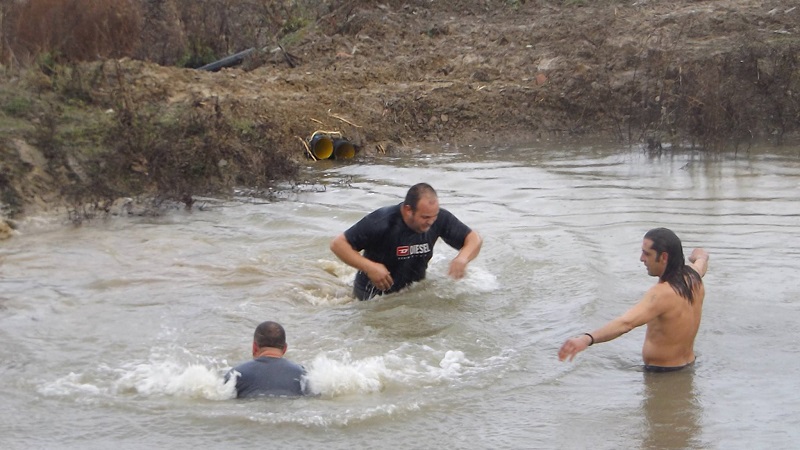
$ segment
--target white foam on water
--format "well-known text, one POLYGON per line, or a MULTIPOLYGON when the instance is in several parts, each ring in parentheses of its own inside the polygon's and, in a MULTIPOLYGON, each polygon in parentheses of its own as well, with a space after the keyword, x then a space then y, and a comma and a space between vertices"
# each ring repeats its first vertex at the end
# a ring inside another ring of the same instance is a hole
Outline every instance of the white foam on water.
POLYGON ((481 266, 478 260, 471 262, 468 266, 464 277, 458 281, 450 278, 448 274, 450 263, 455 256, 455 252, 451 248, 447 248, 442 251, 435 251, 433 256, 430 261, 427 271, 427 279, 434 281, 437 285, 437 291, 446 287, 455 294, 481 292, 486 293, 498 290, 500 286, 495 275, 485 268, 481 266))
POLYGON ((235 379, 230 379, 227 383, 223 383, 223 378, 218 370, 195 364, 187 366, 168 361, 158 363, 148 363, 128 366, 117 371, 122 375, 113 384, 114 391, 119 393, 134 392, 139 395, 150 396, 157 396, 162 395, 193 398, 201 398, 211 400, 223 400, 235 398, 235 379))
POLYGON ((480 365, 469 360, 461 351, 447 350, 442 357, 440 352, 424 346, 416 349, 415 353, 422 349, 426 354, 408 354, 409 349, 402 347, 383 355, 354 359, 349 352, 343 351, 320 354, 307 366, 309 386, 314 393, 326 397, 360 394, 372 394, 388 389, 404 390, 409 389, 417 390, 422 386, 459 381, 467 371, 480 365))
MULTIPOLYGON (((470 360, 462 350, 443 350, 424 345, 404 343, 380 355, 355 357, 348 350, 336 350, 319 353, 306 367, 309 390, 322 400, 335 400, 352 401, 351 397, 372 396, 381 403, 355 411, 341 411, 340 417, 326 417, 323 424, 339 424, 419 409, 426 398, 405 395, 435 386, 466 384, 485 371, 493 371, 507 364, 511 355, 506 353, 478 361, 470 360)), ((140 399, 173 398, 220 401, 236 398, 234 376, 225 382, 224 376, 231 368, 225 360, 215 360, 211 358, 184 353, 155 348, 148 362, 124 362, 117 366, 100 365, 83 373, 71 372, 54 380, 42 383, 37 390, 40 394, 49 397, 63 397, 81 403, 105 402, 135 397, 140 399)), ((290 415, 289 419, 313 425, 316 421, 313 407, 298 415, 290 415)), ((264 416, 255 419, 271 422, 277 419, 264 416)))
POLYGON ((357 270, 339 261, 321 259, 316 261, 316 265, 319 270, 313 270, 313 275, 305 279, 303 283, 294 289, 294 293, 300 301, 316 306, 332 306, 350 303, 356 301, 352 294, 354 278, 357 270))
POLYGON ((93 380, 90 380, 82 374, 77 374, 72 372, 67 375, 57 379, 53 382, 47 383, 39 387, 38 392, 43 395, 48 397, 67 396, 97 396, 108 392, 107 387, 103 387, 93 384, 93 380))
POLYGON ((218 362, 206 357, 199 357, 184 349, 168 351, 162 348, 154 348, 148 361, 124 362, 115 367, 102 364, 88 372, 80 373, 71 372, 66 375, 42 384, 38 390, 43 396, 74 397, 81 401, 91 397, 118 397, 132 395, 143 397, 160 397, 164 396, 193 399, 218 400, 225 400, 236 397, 235 379, 225 382, 224 376, 228 369, 226 361, 218 362))
POLYGON ((224 381, 224 374, 228 371, 213 367, 169 360, 155 362, 127 363, 117 368, 101 365, 91 372, 83 373, 72 372, 53 381, 44 383, 38 390, 42 395, 60 397, 74 397, 80 400, 89 397, 115 397, 131 395, 146 397, 154 397, 165 396, 196 399, 217 400, 225 400, 235 398, 235 379, 224 381))
MULTIPOLYGON (((450 262, 455 255, 455 251, 448 247, 443 251, 434 253, 427 270, 427 282, 432 285, 425 289, 431 289, 437 292, 446 292, 448 296, 468 295, 477 292, 487 293, 498 290, 500 286, 495 275, 478 264, 471 263, 468 267, 464 278, 457 280, 452 279, 448 274, 450 262)), ((300 300, 315 306, 329 306, 346 304, 355 301, 352 292, 354 280, 357 270, 339 261, 321 260, 316 261, 321 271, 332 276, 329 282, 308 283, 299 287, 295 291, 300 300)), ((416 285, 410 287, 414 289, 416 285)))

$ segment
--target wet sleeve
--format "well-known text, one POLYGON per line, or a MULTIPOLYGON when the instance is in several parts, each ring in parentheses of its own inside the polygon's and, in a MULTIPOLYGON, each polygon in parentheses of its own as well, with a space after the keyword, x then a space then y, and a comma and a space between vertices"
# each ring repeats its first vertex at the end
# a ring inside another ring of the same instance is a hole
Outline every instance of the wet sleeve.
POLYGON ((442 221, 440 233, 441 238, 450 246, 458 250, 459 250, 463 247, 466 237, 472 230, 447 210, 441 209, 438 217, 437 222, 442 221))
POLYGON ((344 232, 345 237, 350 244, 355 250, 360 251, 368 247, 385 232, 385 221, 379 220, 378 211, 369 214, 344 232))

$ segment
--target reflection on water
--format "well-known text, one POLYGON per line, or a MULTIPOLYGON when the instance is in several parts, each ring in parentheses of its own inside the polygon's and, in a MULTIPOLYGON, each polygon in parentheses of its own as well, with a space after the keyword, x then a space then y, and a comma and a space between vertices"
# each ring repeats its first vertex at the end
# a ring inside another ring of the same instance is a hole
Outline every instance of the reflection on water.
POLYGON ((701 434, 700 421, 702 410, 694 389, 694 368, 672 373, 654 373, 644 372, 643 378, 645 387, 644 394, 643 409, 646 421, 646 434, 642 447, 646 449, 673 449, 702 448, 707 447, 698 441, 701 434))
POLYGON ((798 269, 800 163, 796 152, 753 151, 745 157, 688 153, 656 154, 599 145, 554 146, 544 143, 525 148, 458 148, 409 156, 308 166, 309 178, 326 189, 295 190, 278 202, 205 200, 204 211, 174 211, 157 218, 111 218, 73 227, 40 219, 23 224, 20 235, 0 246, 0 371, 6 381, 0 389, 0 432, 3 448, 221 448, 262 442, 268 429, 270 444, 332 449, 384 447, 446 448, 790 448, 800 437, 796 408, 797 344, 773 345, 800 331, 800 285, 792 281, 798 269), (329 241, 373 209, 401 201, 408 187, 421 180, 433 183, 442 205, 481 233, 485 244, 463 280, 449 280, 446 267, 456 251, 438 244, 426 279, 401 293, 362 303, 350 298, 354 271, 329 252, 329 241), (703 246, 711 252, 703 319, 695 350, 703 359, 690 373, 639 374, 643 330, 635 330, 617 340, 592 347, 570 363, 559 362, 555 353, 565 338, 598 326, 629 308, 652 282, 638 259, 643 234, 656 225, 674 229, 688 248, 703 246), (236 402, 221 377, 230 367, 248 359, 254 325, 274 319, 286 327, 290 359, 307 366, 316 398, 236 402))

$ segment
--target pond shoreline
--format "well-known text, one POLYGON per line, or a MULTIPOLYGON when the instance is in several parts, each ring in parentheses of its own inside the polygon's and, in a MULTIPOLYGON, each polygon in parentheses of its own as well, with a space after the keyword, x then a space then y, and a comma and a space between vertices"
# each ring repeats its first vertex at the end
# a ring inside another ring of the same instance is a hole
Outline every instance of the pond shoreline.
POLYGON ((213 72, 168 67, 128 58, 110 59, 55 68, 52 72, 3 68, 0 152, 0 203, 3 215, 12 218, 59 206, 82 215, 89 205, 99 215, 123 198, 154 198, 191 204, 195 196, 229 194, 235 186, 267 187, 279 180, 292 180, 307 161, 302 141, 318 130, 336 130, 351 140, 364 160, 413 154, 419 146, 512 145, 550 139, 597 138, 666 151, 680 144, 712 151, 741 151, 761 141, 778 145, 798 138, 800 106, 800 11, 777 1, 696 1, 619 3, 614 1, 559 3, 462 0, 451 3, 413 1, 375 5, 367 1, 332 1, 329 13, 299 29, 283 50, 296 57, 290 65, 282 53, 266 47, 237 67, 213 72))

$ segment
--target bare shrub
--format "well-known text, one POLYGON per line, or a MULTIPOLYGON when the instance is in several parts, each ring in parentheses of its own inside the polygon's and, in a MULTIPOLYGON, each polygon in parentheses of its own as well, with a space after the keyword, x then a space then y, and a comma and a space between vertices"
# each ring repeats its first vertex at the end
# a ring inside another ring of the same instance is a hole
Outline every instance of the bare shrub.
POLYGON ((235 0, 175 0, 175 8, 182 24, 186 40, 185 51, 180 64, 189 67, 197 67, 214 60, 252 47, 261 48, 276 44, 283 34, 296 31, 305 22, 300 17, 308 12, 301 2, 291 1, 235 0))
POLYGON ((133 54, 135 58, 142 60, 149 60, 161 65, 170 65, 174 64, 183 57, 186 51, 186 35, 184 28, 180 26, 179 13, 175 1, 167 0, 138 0, 141 2, 142 24, 140 38, 140 44, 133 54))
POLYGON ((155 62, 162 65, 179 65, 195 67, 252 47, 261 49, 276 44, 287 35, 295 33, 330 11, 331 2, 312 0, 30 0, 26 1, 0 0, 0 63, 17 62, 23 65, 32 64, 42 54, 49 54, 61 63, 111 58, 130 57, 155 62))
POLYGON ((32 0, 19 4, 19 10, 14 12, 13 32, 5 35, 14 37, 10 45, 11 49, 18 57, 30 60, 43 53, 51 54, 60 60, 69 61, 85 61, 103 58, 116 58, 129 55, 137 43, 141 16, 138 3, 134 0, 32 0))
POLYGON ((191 205, 197 195, 228 195, 238 186, 257 188, 268 188, 274 181, 291 179, 298 171, 296 163, 283 148, 281 133, 266 118, 254 119, 243 118, 235 112, 237 105, 225 105, 198 100, 182 106, 170 107, 161 103, 153 103, 148 100, 151 93, 137 93, 124 82, 125 76, 120 74, 113 96, 117 101, 112 122, 103 132, 102 150, 91 156, 85 162, 86 181, 73 184, 66 193, 73 205, 108 202, 120 197, 142 196, 160 201, 171 200, 191 205))

